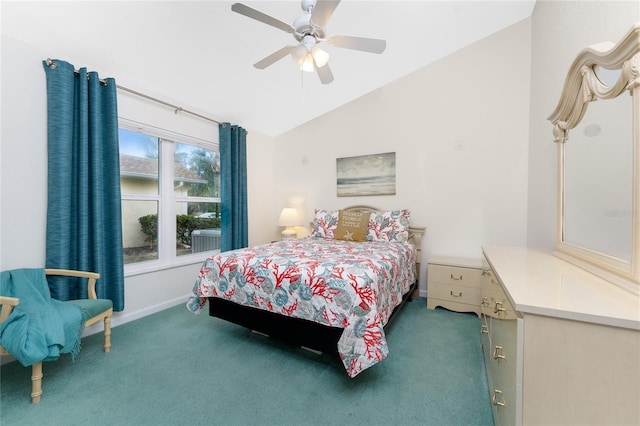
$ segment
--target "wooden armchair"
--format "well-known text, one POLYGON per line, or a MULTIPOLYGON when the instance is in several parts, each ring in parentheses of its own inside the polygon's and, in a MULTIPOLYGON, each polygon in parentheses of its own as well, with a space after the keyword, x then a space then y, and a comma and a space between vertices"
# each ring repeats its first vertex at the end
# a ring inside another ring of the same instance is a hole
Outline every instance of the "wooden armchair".
MULTIPOLYGON (((97 273, 80 271, 56 269, 45 269, 45 274, 49 276, 64 276, 86 278, 87 282, 89 299, 73 300, 65 302, 79 306, 90 314, 85 323, 85 327, 91 326, 99 321, 104 321, 104 351, 109 353, 111 345, 110 337, 111 333, 111 319, 113 312, 113 305, 111 300, 97 298, 95 287, 96 281, 101 276, 97 273)), ((42 361, 32 364, 32 391, 31 393, 32 403, 36 403, 40 402, 42 393, 42 361)), ((14 307, 20 303, 19 298, 0 296, 0 324, 4 322, 10 315, 14 307)), ((0 347, 0 355, 12 355, 1 346, 0 347)))

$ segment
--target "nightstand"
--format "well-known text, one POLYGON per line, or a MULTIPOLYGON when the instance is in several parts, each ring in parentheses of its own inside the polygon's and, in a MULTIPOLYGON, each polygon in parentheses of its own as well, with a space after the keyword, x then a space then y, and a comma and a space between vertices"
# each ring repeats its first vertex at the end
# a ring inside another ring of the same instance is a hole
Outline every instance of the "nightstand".
POLYGON ((434 309, 439 306, 458 312, 473 312, 480 316, 481 312, 481 279, 483 271, 481 260, 465 259, 442 257, 432 257, 428 259, 427 276, 427 309, 434 309))

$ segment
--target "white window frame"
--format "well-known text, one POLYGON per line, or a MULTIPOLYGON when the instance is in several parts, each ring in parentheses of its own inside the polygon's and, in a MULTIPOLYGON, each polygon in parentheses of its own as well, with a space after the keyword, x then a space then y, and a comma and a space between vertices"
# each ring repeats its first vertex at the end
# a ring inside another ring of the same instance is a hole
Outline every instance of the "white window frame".
POLYGON ((125 276, 131 276, 188 265, 199 264, 206 258, 220 251, 218 250, 206 251, 178 256, 176 254, 176 203, 181 202, 204 202, 221 203, 221 199, 217 197, 192 197, 176 196, 173 189, 174 175, 174 144, 178 143, 190 145, 213 151, 219 152, 219 144, 195 137, 120 117, 119 122, 119 128, 144 134, 159 138, 158 152, 159 156, 159 183, 158 194, 122 194, 120 199, 132 201, 156 201, 158 205, 158 259, 132 263, 123 265, 125 276))

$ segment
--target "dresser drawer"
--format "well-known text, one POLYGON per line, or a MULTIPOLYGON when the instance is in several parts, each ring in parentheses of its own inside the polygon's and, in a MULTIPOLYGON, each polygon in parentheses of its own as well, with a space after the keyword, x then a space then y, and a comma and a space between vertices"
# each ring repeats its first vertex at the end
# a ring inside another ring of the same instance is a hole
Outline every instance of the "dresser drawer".
POLYGON ((483 312, 487 315, 493 318, 504 320, 515 320, 517 317, 516 313, 509 301, 504 294, 496 294, 489 296, 488 304, 489 302, 487 309, 483 312))
POLYGON ((491 361, 494 366, 493 370, 496 375, 495 379, 497 384, 506 389, 515 391, 517 359, 517 320, 498 320, 494 318, 491 321, 491 361))
POLYGON ((500 284, 493 275, 483 278, 489 283, 481 289, 481 304, 487 308, 482 311, 487 315, 494 318, 509 320, 513 320, 517 318, 514 307, 511 304, 500 284))
POLYGON ((502 320, 490 317, 490 328, 491 338, 488 370, 490 371, 491 381, 492 404, 494 411, 494 421, 496 426, 509 425, 515 425, 517 401, 517 349, 517 338, 518 328, 516 319, 502 320))
MULTIPOLYGON (((481 342, 485 367, 487 367, 491 358, 491 340, 490 327, 489 322, 490 318, 482 314, 481 319, 480 332, 481 338, 481 342)), ((489 374, 487 374, 489 388, 493 387, 492 386, 492 376, 489 374)))

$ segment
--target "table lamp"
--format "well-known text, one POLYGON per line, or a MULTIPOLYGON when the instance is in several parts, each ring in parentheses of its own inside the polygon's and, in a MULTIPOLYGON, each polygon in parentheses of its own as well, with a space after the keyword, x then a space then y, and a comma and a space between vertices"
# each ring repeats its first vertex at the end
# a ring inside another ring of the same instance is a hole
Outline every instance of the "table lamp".
POLYGON ((281 234, 281 240, 288 240, 297 238, 297 231, 293 227, 300 225, 300 221, 298 213, 295 208, 283 208, 278 220, 278 225, 286 227, 281 234))

